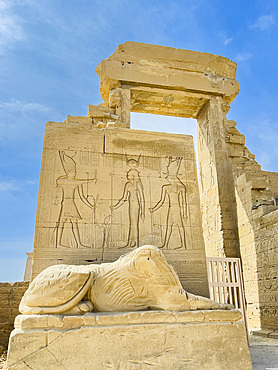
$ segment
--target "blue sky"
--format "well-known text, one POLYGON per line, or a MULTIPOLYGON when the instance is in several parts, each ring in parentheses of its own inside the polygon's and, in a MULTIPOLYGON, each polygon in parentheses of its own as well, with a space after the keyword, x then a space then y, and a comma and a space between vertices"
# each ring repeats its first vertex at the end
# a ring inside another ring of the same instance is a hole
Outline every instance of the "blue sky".
MULTIPOLYGON (((237 78, 240 85, 240 91, 227 117, 236 121, 238 129, 246 136, 246 143, 264 170, 278 171, 276 160, 278 152, 277 137, 278 27, 278 2, 274 0, 232 0, 180 0, 139 0, 135 1, 125 0, 0 0, 0 149, 1 153, 0 176, 0 281, 22 281, 27 251, 32 252, 33 237, 44 127, 47 121, 63 121, 68 114, 86 116, 89 104, 98 104, 102 102, 99 92, 99 79, 95 72, 96 65, 115 51, 118 45, 127 41, 135 41, 219 54, 237 62, 238 66, 237 78)), ((170 122, 166 117, 148 117, 132 114, 132 127, 155 130, 176 132, 193 134, 196 124, 179 118, 170 122)))

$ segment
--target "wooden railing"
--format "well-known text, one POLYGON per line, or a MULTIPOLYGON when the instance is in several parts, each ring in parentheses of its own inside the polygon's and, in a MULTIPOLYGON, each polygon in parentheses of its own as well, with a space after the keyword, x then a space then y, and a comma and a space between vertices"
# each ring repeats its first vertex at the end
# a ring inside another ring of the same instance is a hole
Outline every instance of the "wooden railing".
POLYGON ((243 319, 245 323, 246 330, 248 334, 246 315, 245 302, 243 284, 241 267, 240 258, 235 258, 207 257, 207 264, 208 276, 210 295, 211 299, 220 303, 227 303, 231 304, 242 313, 243 319))

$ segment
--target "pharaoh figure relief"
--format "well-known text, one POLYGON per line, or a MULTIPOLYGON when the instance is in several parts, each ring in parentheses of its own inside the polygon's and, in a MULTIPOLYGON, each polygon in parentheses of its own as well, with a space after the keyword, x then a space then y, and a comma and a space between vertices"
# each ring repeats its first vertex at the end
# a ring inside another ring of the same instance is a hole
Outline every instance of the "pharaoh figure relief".
POLYGON ((77 248, 90 248, 90 247, 82 243, 80 233, 78 222, 82 218, 77 206, 75 199, 79 198, 87 207, 94 209, 95 205, 91 204, 89 200, 85 197, 84 192, 83 185, 91 181, 96 181, 96 177, 89 179, 80 179, 76 178, 76 163, 74 159, 75 153, 71 156, 66 154, 65 151, 59 151, 59 154, 62 165, 66 175, 60 176, 56 181, 56 185, 62 190, 62 196, 59 216, 56 227, 56 247, 64 247, 69 248, 69 245, 63 242, 63 235, 65 223, 69 221, 72 231, 72 236, 77 248))

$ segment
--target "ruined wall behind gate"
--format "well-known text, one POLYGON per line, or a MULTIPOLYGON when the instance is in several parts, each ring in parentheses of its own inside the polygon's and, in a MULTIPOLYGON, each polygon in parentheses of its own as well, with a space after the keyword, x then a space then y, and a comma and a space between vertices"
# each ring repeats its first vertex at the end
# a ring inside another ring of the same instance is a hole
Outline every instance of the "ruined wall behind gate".
POLYGON ((198 118, 199 174, 201 207, 203 220, 204 236, 207 256, 233 256, 241 258, 246 302, 248 329, 277 328, 278 295, 277 290, 278 268, 277 261, 278 247, 276 233, 278 229, 278 174, 261 170, 261 166, 255 161, 255 156, 246 148, 244 136, 237 130, 235 122, 227 120, 224 114, 222 119, 214 120, 210 106, 205 106, 198 118), (232 243, 233 238, 238 240, 238 245, 232 243))
POLYGON ((192 136, 157 133, 119 128, 95 128, 92 124, 68 123, 52 123, 47 124, 45 136, 33 253, 32 278, 49 265, 58 264, 78 264, 97 263, 114 261, 120 256, 141 245, 152 244, 161 248, 167 259, 175 268, 185 288, 190 291, 202 295, 208 295, 206 264, 201 219, 195 155, 192 136))
POLYGON ((257 274, 259 290, 259 306, 261 318, 261 325, 262 329, 274 329, 278 330, 278 253, 278 210, 273 211, 261 216, 258 223, 258 227, 255 240, 256 244, 257 260, 257 274))
POLYGON ((247 304, 247 316, 249 329, 257 329, 266 328, 277 329, 278 292, 277 288, 278 272, 278 245, 277 241, 278 221, 277 213, 278 211, 277 203, 278 193, 278 174, 270 172, 262 171, 260 165, 255 161, 255 157, 245 146, 245 138, 236 128, 236 123, 233 121, 227 121, 227 141, 230 146, 229 157, 233 167, 234 180, 236 195, 238 225, 240 248, 240 254, 242 265, 245 295, 247 304))

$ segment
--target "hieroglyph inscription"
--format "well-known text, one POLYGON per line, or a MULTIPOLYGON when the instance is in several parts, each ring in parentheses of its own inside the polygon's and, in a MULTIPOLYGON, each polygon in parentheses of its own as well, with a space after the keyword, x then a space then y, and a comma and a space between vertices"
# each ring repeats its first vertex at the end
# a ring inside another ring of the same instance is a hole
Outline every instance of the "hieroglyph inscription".
POLYGON ((207 295, 205 261, 196 166, 193 140, 192 136, 150 132, 122 128, 118 129, 110 128, 102 129, 71 123, 51 123, 47 125, 44 145, 35 234, 32 274, 33 278, 46 267, 55 264, 82 264, 113 261, 122 254, 143 245, 155 245, 163 251, 178 273, 185 287, 199 294, 207 295))
POLYGON ((54 230, 55 248, 62 248, 115 248, 119 249, 137 247, 141 245, 141 239, 153 238, 155 228, 159 230, 159 247, 167 249, 186 249, 186 232, 187 212, 186 187, 180 178, 180 169, 183 158, 167 156, 158 160, 164 162, 163 181, 161 176, 156 179, 146 175, 144 165, 148 162, 139 156, 117 155, 111 157, 108 162, 104 157, 103 164, 112 163, 121 156, 121 161, 125 160, 126 171, 121 169, 121 173, 110 172, 109 177, 111 184, 102 191, 98 188, 99 193, 89 194, 89 184, 96 184, 98 180, 97 175, 97 170, 92 169, 82 178, 77 177, 78 163, 90 165, 90 156, 89 152, 57 151, 64 173, 56 179, 56 188, 60 190, 60 196, 58 217, 54 230), (89 219, 85 220, 80 209, 80 202, 94 215, 89 219), (170 246, 170 242, 174 229, 177 229, 180 243, 175 239, 170 246), (153 216, 161 207, 164 211, 157 217, 153 216), (85 241, 84 230, 91 228, 85 241), (119 182, 125 177, 125 182, 121 188, 119 182), (160 192, 160 200, 155 199, 160 192), (143 173, 143 179, 141 178, 140 167, 143 173), (93 178, 88 174, 94 172, 93 178), (121 193, 120 199, 115 197, 121 193), (156 184, 158 179, 161 185, 156 184), (83 227, 79 228, 81 222, 83 227))
POLYGON ((177 249, 181 252, 191 250, 199 250, 202 243, 202 234, 195 157, 192 137, 181 135, 174 135, 142 132, 135 130, 109 130, 91 129, 87 131, 75 126, 50 124, 48 130, 44 150, 44 159, 41 180, 35 238, 36 251, 44 251, 56 248, 58 255, 62 250, 69 259, 81 250, 86 259, 95 259, 95 254, 88 255, 95 249, 98 257, 117 256, 121 249, 128 250, 146 244, 152 244, 170 252, 177 249), (65 143, 65 133, 71 130, 69 136, 65 143))

